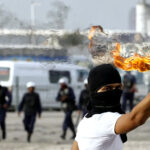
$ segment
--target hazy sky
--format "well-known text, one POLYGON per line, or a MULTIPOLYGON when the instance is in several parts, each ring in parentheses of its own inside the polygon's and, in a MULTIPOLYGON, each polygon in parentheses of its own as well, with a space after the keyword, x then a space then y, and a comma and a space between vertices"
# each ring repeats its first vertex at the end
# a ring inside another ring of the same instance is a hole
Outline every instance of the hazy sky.
MULTIPOLYGON (((62 1, 69 7, 70 7, 69 15, 66 22, 65 27, 67 29, 78 29, 76 28, 84 29, 92 25, 102 25, 104 28, 109 29, 128 29, 129 27, 129 13, 132 8, 134 8, 137 2, 142 1, 140 0, 60 0, 58 1, 62 1)), ((19 19, 24 20, 29 22, 30 20, 30 6, 31 0, 0 0, 0 3, 8 10, 17 16, 18 16, 19 19)), ((47 15, 48 10, 52 9, 51 3, 55 0, 33 0, 38 3, 39 1, 40 5, 36 6, 35 13, 36 23, 41 22, 46 23, 48 18, 46 18, 46 13, 47 15)))

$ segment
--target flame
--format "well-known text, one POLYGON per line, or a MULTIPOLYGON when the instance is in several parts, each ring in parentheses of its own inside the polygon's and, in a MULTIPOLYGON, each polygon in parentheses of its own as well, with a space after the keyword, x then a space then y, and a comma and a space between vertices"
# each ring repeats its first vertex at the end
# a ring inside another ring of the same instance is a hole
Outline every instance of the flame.
POLYGON ((142 56, 136 53, 134 53, 134 55, 128 58, 125 58, 120 55, 121 50, 121 46, 119 42, 118 44, 117 42, 116 47, 114 51, 112 51, 112 54, 114 58, 114 65, 119 68, 127 71, 136 70, 138 70, 140 72, 144 72, 150 70, 150 56, 142 56))
POLYGON ((89 40, 92 40, 93 36, 94 36, 97 29, 101 32, 103 32, 103 28, 100 26, 92 26, 92 27, 90 31, 88 36, 89 40))
MULTIPOLYGON (((113 55, 114 61, 114 65, 119 68, 127 71, 138 70, 140 72, 144 72, 150 70, 150 55, 144 56, 139 55, 141 54, 134 53, 134 55, 130 57, 126 58, 121 56, 121 47, 120 43, 116 43, 115 51, 114 49, 111 53, 112 57, 113 55)), ((88 37, 90 41, 89 46, 89 47, 92 53, 94 51, 93 48, 94 43, 93 38, 97 30, 100 32, 105 34, 106 35, 108 34, 104 33, 103 28, 100 26, 92 26, 91 30, 90 31, 88 37)))
POLYGON ((105 34, 103 30, 103 27, 99 25, 97 26, 92 26, 90 31, 89 32, 89 33, 88 37, 90 41, 89 45, 89 49, 91 49, 91 53, 93 51, 93 47, 92 49, 93 45, 93 38, 97 30, 100 32, 105 34))

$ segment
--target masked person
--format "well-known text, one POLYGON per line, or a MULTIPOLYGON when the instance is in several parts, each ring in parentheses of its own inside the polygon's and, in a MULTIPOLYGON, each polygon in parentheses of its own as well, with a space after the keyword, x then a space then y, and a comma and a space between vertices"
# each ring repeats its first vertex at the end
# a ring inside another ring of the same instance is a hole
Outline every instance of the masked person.
POLYGON ((60 102, 61 102, 63 111, 64 111, 65 115, 64 121, 63 124, 63 132, 61 136, 62 139, 65 139, 66 137, 66 133, 68 128, 70 128, 73 134, 74 135, 70 138, 74 139, 76 135, 74 125, 72 119, 72 113, 75 108, 75 97, 74 92, 72 88, 68 86, 68 79, 64 77, 63 77, 59 79, 60 88, 57 95, 56 100, 60 102))
POLYGON ((118 72, 113 65, 109 64, 104 64, 95 67, 90 71, 88 79, 88 86, 90 94, 90 102, 88 106, 88 111, 87 115, 83 118, 79 124, 77 131, 77 135, 73 144, 72 150, 101 150, 99 149, 108 150, 123 150, 123 143, 127 141, 126 133, 145 123, 150 115, 150 93, 138 104, 134 107, 130 113, 124 114, 121 108, 120 101, 121 96, 122 92, 121 78, 118 72))
POLYGON ((87 105, 90 99, 88 87, 88 82, 86 78, 84 81, 84 84, 85 88, 81 91, 79 99, 79 105, 78 106, 79 110, 82 110, 83 116, 84 118, 84 116, 87 112, 87 105))
POLYGON ((5 122, 6 118, 6 113, 9 106, 11 105, 12 97, 10 92, 6 87, 0 86, 0 124, 2 132, 2 138, 3 140, 6 139, 6 126, 5 122))
POLYGON ((35 123, 37 114, 37 112, 40 119, 41 115, 41 104, 39 94, 35 92, 35 83, 33 82, 28 82, 26 86, 27 86, 28 91, 29 92, 25 93, 19 106, 19 110, 18 114, 20 115, 20 114, 23 109, 24 113, 24 120, 23 118, 24 127, 27 133, 27 141, 29 142, 31 141, 31 137, 33 133, 35 123))

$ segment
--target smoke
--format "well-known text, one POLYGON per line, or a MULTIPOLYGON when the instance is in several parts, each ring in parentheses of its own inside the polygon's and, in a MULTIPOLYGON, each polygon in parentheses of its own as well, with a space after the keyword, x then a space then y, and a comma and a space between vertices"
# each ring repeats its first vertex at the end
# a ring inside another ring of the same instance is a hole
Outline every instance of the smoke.
POLYGON ((69 7, 64 3, 62 1, 58 1, 58 0, 56 1, 51 4, 53 7, 53 9, 48 11, 50 12, 47 13, 47 18, 49 27, 57 29, 63 29, 65 25, 66 20, 68 16, 69 11, 69 7))
POLYGON ((120 56, 122 56, 124 58, 128 58, 137 54, 141 56, 150 56, 150 45, 149 41, 146 41, 142 34, 136 33, 109 33, 107 34, 96 29, 94 34, 90 41, 89 46, 89 52, 91 53, 92 57, 93 63, 97 65, 99 64, 108 63, 113 63, 113 57, 112 53, 115 49, 116 51, 116 43, 120 43, 121 47, 120 56))
POLYGON ((0 8, 0 19, 1 17, 0 22, 0 28, 26 28, 29 26, 27 24, 21 21, 13 14, 7 10, 5 8, 1 3, 0 8))
POLYGON ((97 30, 94 35, 91 39, 90 43, 89 44, 89 52, 91 53, 92 57, 93 63, 97 65, 99 64, 106 63, 112 63, 113 61, 111 54, 111 52, 114 48, 114 46, 116 42, 116 41, 111 35, 103 33, 104 32, 100 32, 97 30))

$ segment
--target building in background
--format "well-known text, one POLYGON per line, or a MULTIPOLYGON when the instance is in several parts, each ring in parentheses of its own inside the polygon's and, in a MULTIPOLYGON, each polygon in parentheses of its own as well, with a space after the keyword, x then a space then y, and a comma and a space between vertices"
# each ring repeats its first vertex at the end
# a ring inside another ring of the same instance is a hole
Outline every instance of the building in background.
POLYGON ((142 0, 141 2, 137 3, 136 8, 136 32, 138 32, 142 33, 146 35, 148 34, 149 36, 150 32, 150 4, 147 3, 146 0, 142 0))
POLYGON ((67 59, 67 49, 63 48, 58 42, 56 37, 55 39, 55 35, 60 36, 65 32, 61 30, 54 31, 56 30, 40 30, 20 29, 15 29, 17 30, 9 29, 0 29, 0 60, 18 60, 37 61, 63 61, 61 60, 66 61, 67 59))

